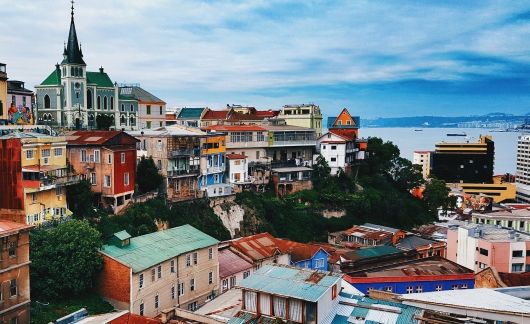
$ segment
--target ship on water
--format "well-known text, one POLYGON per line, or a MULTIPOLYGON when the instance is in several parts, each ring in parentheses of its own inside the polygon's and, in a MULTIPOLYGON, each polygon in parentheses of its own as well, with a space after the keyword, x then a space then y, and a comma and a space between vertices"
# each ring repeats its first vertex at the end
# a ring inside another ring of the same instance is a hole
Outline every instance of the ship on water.
POLYGON ((459 136, 464 137, 468 135, 464 132, 460 132, 462 133, 447 133, 446 136, 459 136))

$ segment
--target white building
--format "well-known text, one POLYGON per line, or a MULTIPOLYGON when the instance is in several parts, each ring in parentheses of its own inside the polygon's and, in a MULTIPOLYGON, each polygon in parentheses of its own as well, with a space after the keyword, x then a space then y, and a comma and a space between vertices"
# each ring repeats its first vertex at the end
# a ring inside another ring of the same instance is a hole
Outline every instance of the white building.
POLYGON ((317 141, 317 146, 321 154, 325 159, 331 169, 331 174, 333 175, 337 174, 338 170, 340 169, 344 170, 346 166, 346 154, 348 139, 343 136, 329 132, 321 136, 317 141))
POLYGON ((518 140, 517 153, 516 180, 516 201, 530 203, 530 134, 524 134, 519 136, 518 140))
POLYGON ((249 183, 248 169, 248 165, 247 161, 246 156, 239 154, 226 154, 225 156, 228 163, 228 182, 235 185, 249 183))
POLYGON ((431 166, 431 151, 414 151, 413 158, 413 164, 420 165, 422 168, 422 174, 424 179, 425 179, 429 178, 431 166))

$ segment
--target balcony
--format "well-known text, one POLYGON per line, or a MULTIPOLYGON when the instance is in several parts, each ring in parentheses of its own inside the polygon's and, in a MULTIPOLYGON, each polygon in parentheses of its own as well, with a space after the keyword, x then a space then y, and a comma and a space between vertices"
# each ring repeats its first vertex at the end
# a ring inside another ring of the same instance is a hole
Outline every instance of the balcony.
POLYGON ((270 145, 270 147, 278 147, 299 146, 316 146, 316 140, 312 139, 314 140, 274 140, 270 145))
POLYGON ((169 151, 168 153, 168 157, 171 158, 175 158, 183 156, 186 156, 199 155, 199 150, 189 149, 179 149, 177 150, 169 151))
POLYGON ((199 174, 199 170, 196 168, 189 168, 191 169, 186 169, 168 170, 167 173, 167 177, 170 178, 179 177, 196 176, 199 174))
POLYGON ((222 173, 225 172, 226 169, 224 165, 220 166, 215 166, 207 167, 207 170, 206 170, 208 174, 218 173, 222 173))
POLYGON ((250 148, 267 147, 269 146, 268 141, 247 141, 245 142, 228 142, 227 141, 226 146, 228 149, 233 148, 235 149, 240 148, 250 148))

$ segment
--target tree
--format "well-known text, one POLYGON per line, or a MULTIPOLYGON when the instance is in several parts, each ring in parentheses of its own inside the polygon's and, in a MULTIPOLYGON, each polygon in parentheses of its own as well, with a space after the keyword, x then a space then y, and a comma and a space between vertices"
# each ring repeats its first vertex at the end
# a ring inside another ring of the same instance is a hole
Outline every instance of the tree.
POLYGON ((318 187, 322 184, 326 182, 330 177, 331 169, 325 158, 321 155, 320 155, 316 158, 316 162, 313 166, 312 178, 313 184, 314 187, 318 187))
POLYGON ((389 171, 392 165, 393 160, 399 157, 400 151, 398 147, 389 141, 385 142, 380 138, 370 137, 368 140, 367 158, 363 161, 363 173, 370 175, 378 173, 384 173, 389 171))
POLYGON ((94 214, 93 204, 94 198, 94 194, 91 188, 92 186, 88 180, 83 180, 78 183, 68 186, 66 190, 66 195, 68 207, 76 218, 91 218, 94 214))
POLYGON ((115 125, 114 124, 114 120, 111 115, 101 114, 96 117, 96 121, 97 129, 100 130, 109 130, 111 126, 115 125))
POLYGON ((41 228, 33 230, 30 234, 30 275, 32 295, 38 298, 51 299, 65 298, 72 296, 81 295, 92 288, 95 277, 102 267, 102 258, 99 252, 101 245, 101 238, 99 232, 86 221, 73 220, 48 228, 41 228))
POLYGON ((160 173, 152 158, 150 157, 148 158, 142 157, 137 167, 137 177, 136 182, 138 185, 138 189, 140 193, 144 193, 152 191, 160 187, 164 178, 160 173))
POLYGON ((397 157, 393 159, 388 173, 399 189, 408 191, 423 184, 424 181, 422 173, 422 169, 420 165, 413 164, 410 160, 401 157, 397 157))
POLYGON ((424 200, 427 205, 429 211, 433 216, 437 215, 438 208, 442 207, 443 210, 447 210, 452 201, 449 196, 450 189, 446 185, 445 181, 433 178, 426 184, 425 189, 423 193, 424 200))

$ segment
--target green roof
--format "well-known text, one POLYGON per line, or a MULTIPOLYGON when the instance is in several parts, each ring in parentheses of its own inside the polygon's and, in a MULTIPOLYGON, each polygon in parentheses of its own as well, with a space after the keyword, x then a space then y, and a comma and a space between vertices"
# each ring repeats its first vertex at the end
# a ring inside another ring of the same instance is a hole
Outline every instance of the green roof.
POLYGON ((265 265, 258 270, 252 275, 243 280, 239 283, 239 287, 256 291, 285 296, 313 302, 318 301, 327 290, 341 280, 342 276, 341 274, 285 266, 273 265, 265 265))
POLYGON ((402 251, 392 246, 382 245, 384 246, 378 246, 363 248, 356 249, 346 253, 344 256, 347 259, 354 261, 369 258, 379 257, 392 254, 401 253, 402 251))
POLYGON ((100 87, 114 87, 114 84, 106 72, 90 72, 86 71, 87 83, 90 84, 95 84, 100 87))
POLYGON ((57 86, 55 85, 60 85, 61 73, 59 69, 54 69, 54 70, 40 85, 46 86, 47 85, 52 85, 57 86))
POLYGON ((178 119, 200 119, 201 115, 205 108, 182 108, 177 118, 178 119))
POLYGON ((199 249, 208 247, 216 244, 220 241, 196 229, 189 224, 136 237, 130 239, 130 244, 121 248, 113 245, 104 245, 101 251, 104 254, 132 268, 133 273, 137 273, 180 255, 199 249))
POLYGON ((131 238, 131 236, 127 231, 123 230, 123 231, 118 232, 113 235, 120 240, 124 240, 130 238, 131 238))

